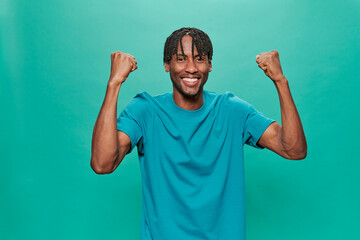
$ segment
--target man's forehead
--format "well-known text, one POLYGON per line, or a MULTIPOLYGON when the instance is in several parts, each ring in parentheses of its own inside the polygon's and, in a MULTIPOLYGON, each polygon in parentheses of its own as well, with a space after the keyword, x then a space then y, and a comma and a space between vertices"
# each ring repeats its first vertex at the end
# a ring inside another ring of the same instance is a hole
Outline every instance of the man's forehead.
MULTIPOLYGON (((179 39, 177 50, 177 55, 185 55, 185 49, 182 41, 181 43, 179 39), (183 51, 184 49, 184 53, 183 51)), ((192 41, 191 48, 191 55, 193 51, 194 56, 195 55, 199 55, 196 45, 196 43, 195 45, 192 41)), ((203 55, 205 55, 204 51, 202 54, 203 55)), ((193 42, 193 39, 192 40, 193 42)))
MULTIPOLYGON (((175 53, 172 55, 182 56, 186 56, 186 55, 185 51, 184 54, 180 51, 182 50, 178 50, 176 55, 175 53)), ((196 56, 200 55, 195 49, 194 52, 194 56, 196 56)), ((201 56, 208 56, 204 53, 203 52, 201 56)), ((192 53, 189 54, 192 55, 192 53)))
POLYGON ((182 38, 178 40, 178 44, 176 45, 178 45, 178 49, 181 49, 181 45, 184 46, 184 37, 186 36, 187 36, 191 37, 191 44, 194 48, 195 51, 196 47, 196 44, 194 43, 194 39, 190 36, 188 35, 186 35, 182 38))

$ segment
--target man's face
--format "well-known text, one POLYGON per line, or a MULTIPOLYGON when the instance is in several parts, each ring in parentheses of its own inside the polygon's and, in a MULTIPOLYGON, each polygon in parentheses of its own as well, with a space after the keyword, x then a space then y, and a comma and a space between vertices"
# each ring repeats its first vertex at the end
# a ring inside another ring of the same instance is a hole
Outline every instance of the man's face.
POLYGON ((182 39, 182 43, 184 54, 182 54, 180 44, 180 42, 178 46, 178 57, 175 53, 172 57, 169 63, 165 63, 165 71, 170 73, 170 77, 172 81, 174 88, 174 93, 180 93, 183 97, 190 98, 196 97, 200 93, 202 93, 204 84, 206 83, 208 77, 208 73, 212 70, 211 60, 209 60, 207 56, 201 56, 200 57, 195 45, 194 48, 194 58, 192 52, 192 37, 186 34, 182 39))

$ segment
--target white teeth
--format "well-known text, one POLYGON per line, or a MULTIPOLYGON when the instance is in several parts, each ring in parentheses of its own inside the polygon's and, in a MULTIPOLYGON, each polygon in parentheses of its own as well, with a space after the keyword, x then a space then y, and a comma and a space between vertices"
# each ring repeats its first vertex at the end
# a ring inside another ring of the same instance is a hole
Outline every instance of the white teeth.
POLYGON ((191 83, 196 81, 199 79, 195 78, 183 78, 183 80, 191 83))

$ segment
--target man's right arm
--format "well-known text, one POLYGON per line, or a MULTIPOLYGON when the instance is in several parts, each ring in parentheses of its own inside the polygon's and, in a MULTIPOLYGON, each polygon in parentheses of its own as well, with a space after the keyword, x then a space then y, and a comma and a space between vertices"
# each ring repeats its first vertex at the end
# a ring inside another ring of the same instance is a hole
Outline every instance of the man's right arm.
POLYGON ((92 142, 91 166, 94 171, 99 174, 105 174, 113 172, 120 163, 124 157, 131 149, 131 142, 129 136, 122 132, 117 130, 117 101, 119 92, 122 84, 128 77, 129 73, 137 69, 137 62, 133 56, 118 51, 111 54, 111 73, 107 88, 106 95, 94 127, 92 142))

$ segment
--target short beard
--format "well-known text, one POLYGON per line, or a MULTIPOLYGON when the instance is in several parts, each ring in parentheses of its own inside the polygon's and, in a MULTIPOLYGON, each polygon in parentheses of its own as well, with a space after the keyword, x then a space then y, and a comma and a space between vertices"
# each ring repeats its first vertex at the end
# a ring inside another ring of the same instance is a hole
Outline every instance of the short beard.
POLYGON ((187 98, 192 99, 198 96, 200 92, 200 87, 198 90, 195 94, 189 94, 183 91, 183 89, 181 87, 174 83, 174 81, 172 81, 174 86, 175 86, 176 89, 180 92, 183 97, 187 98))

